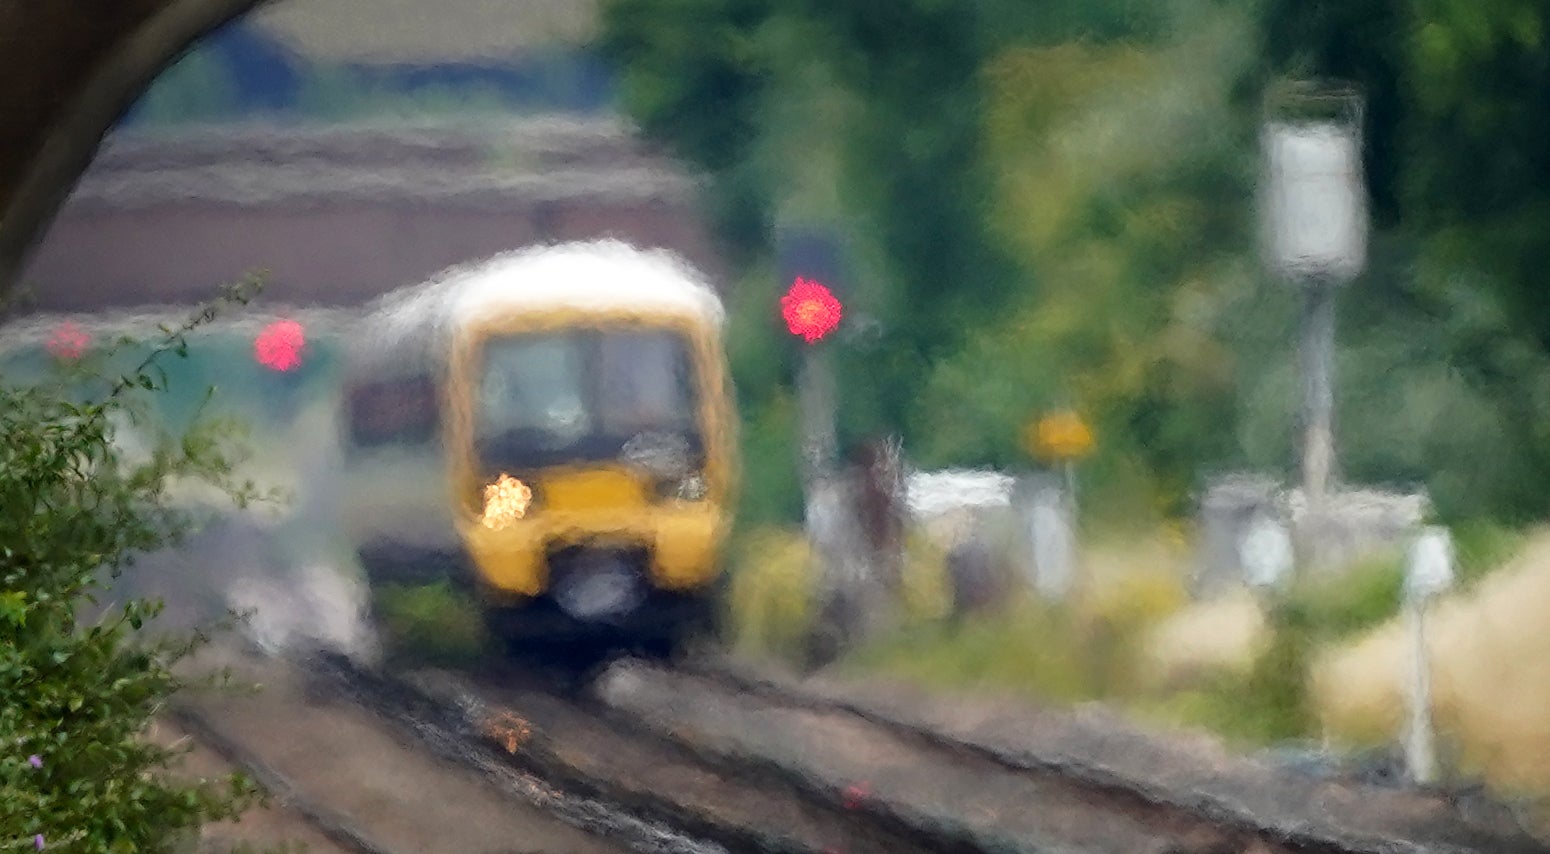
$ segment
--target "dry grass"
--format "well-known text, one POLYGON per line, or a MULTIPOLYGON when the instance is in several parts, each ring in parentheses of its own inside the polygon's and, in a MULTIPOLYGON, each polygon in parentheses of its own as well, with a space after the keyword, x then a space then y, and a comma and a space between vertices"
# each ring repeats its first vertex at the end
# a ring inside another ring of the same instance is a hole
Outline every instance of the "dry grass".
MULTIPOLYGON (((1550 622, 1550 532, 1540 532, 1518 556, 1470 591, 1448 597, 1433 606, 1427 621, 1437 724, 1464 772, 1484 774, 1494 785, 1509 790, 1550 791, 1550 622)), ((1327 732, 1345 742, 1368 743, 1401 737, 1410 664, 1409 632, 1403 620, 1392 620, 1350 644, 1329 650, 1313 666, 1312 683, 1317 712, 1327 732)))
POLYGON ((1247 591, 1227 597, 1186 606, 1162 621, 1152 629, 1142 650, 1149 687, 1160 690, 1201 679, 1212 673, 1246 674, 1267 640, 1267 624, 1259 603, 1247 591))

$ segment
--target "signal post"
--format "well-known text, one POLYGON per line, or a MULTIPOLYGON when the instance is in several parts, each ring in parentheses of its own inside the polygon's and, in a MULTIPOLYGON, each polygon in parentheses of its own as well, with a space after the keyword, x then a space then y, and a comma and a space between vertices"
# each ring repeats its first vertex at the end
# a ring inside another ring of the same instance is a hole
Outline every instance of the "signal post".
POLYGON ((820 579, 815 597, 819 610, 819 649, 811 650, 820 661, 836 654, 858 622, 864 622, 870 610, 859 594, 864 587, 852 501, 847 501, 837 467, 837 393, 833 364, 824 342, 843 320, 844 307, 830 287, 839 274, 837 248, 824 233, 799 231, 782 235, 780 250, 782 273, 788 287, 780 299, 780 311, 787 330, 802 343, 798 379, 798 400, 800 411, 799 462, 803 485, 807 535, 818 564, 820 579))

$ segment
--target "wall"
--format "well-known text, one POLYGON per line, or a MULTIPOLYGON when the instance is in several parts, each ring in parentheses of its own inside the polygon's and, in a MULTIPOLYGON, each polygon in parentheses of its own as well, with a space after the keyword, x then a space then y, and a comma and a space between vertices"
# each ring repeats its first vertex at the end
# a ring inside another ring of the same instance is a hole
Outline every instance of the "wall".
POLYGON ((217 287, 260 268, 270 272, 265 301, 306 305, 355 305, 399 286, 416 283, 450 266, 539 242, 615 236, 645 246, 675 249, 720 283, 725 272, 699 215, 694 182, 612 122, 550 122, 463 129, 362 129, 292 130, 241 128, 176 137, 129 137, 104 150, 28 263, 20 283, 33 294, 33 311, 80 311, 153 304, 198 302, 213 296, 217 287))

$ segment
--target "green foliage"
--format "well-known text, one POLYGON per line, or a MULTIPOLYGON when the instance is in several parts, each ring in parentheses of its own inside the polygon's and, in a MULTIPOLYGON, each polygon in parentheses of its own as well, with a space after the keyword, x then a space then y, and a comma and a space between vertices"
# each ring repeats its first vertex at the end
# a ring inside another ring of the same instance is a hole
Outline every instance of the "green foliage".
MULTIPOLYGON (((770 222, 787 216, 840 224, 857 259, 851 317, 880 320, 878 335, 843 333, 830 343, 840 380, 842 436, 902 430, 911 457, 925 465, 1025 465, 1017 431, 1037 411, 1074 405, 1093 422, 1100 444, 1081 476, 1091 507, 1134 503, 1175 516, 1188 512, 1204 473, 1242 467, 1289 475, 1295 465, 1298 296, 1260 273, 1255 228, 1261 94, 1274 75, 1331 75, 1353 79, 1366 90, 1366 172, 1376 214, 1368 270, 1340 299, 1336 437, 1341 477, 1352 482, 1426 488, 1449 523, 1475 519, 1520 523, 1550 512, 1550 304, 1541 285, 1550 167, 1544 111, 1533 108, 1550 87, 1542 49, 1547 11, 1519 0, 1485 8, 1454 0, 1386 4, 1065 2, 980 4, 972 9, 922 0, 884 5, 791 0, 615 0, 604 20, 606 50, 624 69, 624 104, 649 132, 712 173, 711 204, 723 229, 737 232, 746 263, 767 249, 770 222)), ((773 319, 779 284, 748 262, 733 337, 747 337, 734 368, 755 435, 773 435, 791 396, 793 351, 751 316, 773 319)))
POLYGON ((1486 520, 1474 519, 1453 525, 1450 530, 1454 543, 1458 587, 1468 587, 1494 570, 1503 566, 1527 544, 1530 536, 1525 529, 1510 527, 1486 520))
POLYGON ((813 592, 810 557, 806 540, 799 534, 772 527, 761 527, 742 531, 733 545, 727 613, 732 644, 742 653, 795 661, 800 658, 804 642, 812 624, 812 598, 813 592))
POLYGON ((667 3, 656 0, 605 0, 598 48, 620 69, 619 87, 629 112, 647 134, 666 143, 678 155, 715 176, 719 190, 709 201, 715 229, 741 260, 749 260, 764 243, 770 212, 768 177, 749 167, 751 151, 759 133, 758 110, 773 58, 766 54, 758 34, 776 5, 772 0, 701 0, 667 3))
POLYGON ((484 627, 478 618, 479 608, 473 598, 453 589, 447 581, 418 586, 390 585, 374 590, 375 608, 389 637, 403 654, 430 662, 465 664, 475 659, 485 649, 486 639, 484 627))
MULTIPOLYGON (((28 847, 37 833, 51 849, 98 852, 161 850, 183 829, 238 815, 256 792, 240 775, 215 784, 180 784, 163 775, 177 754, 138 737, 169 696, 185 685, 171 667, 206 638, 150 637, 147 628, 160 609, 158 602, 135 599, 104 606, 99 599, 134 556, 177 543, 191 521, 169 501, 167 486, 176 477, 208 481, 226 488, 240 506, 258 496, 252 485, 228 482, 233 460, 223 433, 203 424, 131 461, 114 446, 114 426, 136 417, 136 394, 166 389, 158 362, 169 353, 183 354, 185 334, 214 315, 214 306, 145 352, 134 366, 111 379, 97 372, 115 364, 114 353, 88 361, 51 386, 0 385, 0 692, 7 699, 0 713, 0 822, 6 846, 28 847)), ((239 287, 229 297, 244 302, 247 292, 239 287)))
POLYGON ((1090 645, 1066 614, 1027 602, 1005 612, 960 622, 937 622, 915 626, 860 650, 843 663, 855 671, 874 671, 913 681, 936 690, 987 688, 1009 690, 1049 702, 1070 703, 1096 699, 1100 694, 1099 675, 1112 672, 1114 646, 1101 642, 1090 645))
POLYGON ((1396 554, 1369 560, 1344 571, 1338 580, 1315 580, 1301 584, 1291 595, 1292 606, 1300 617, 1299 627, 1315 642, 1326 643, 1348 638, 1379 625, 1397 614, 1403 601, 1402 593, 1404 580, 1403 555, 1396 554))
MULTIPOLYGON (((1372 269, 1351 295, 1344 328, 1409 328, 1426 346, 1426 361, 1455 371, 1444 393, 1438 377, 1429 382, 1433 409, 1450 396, 1433 435, 1411 445, 1410 472, 1422 469, 1446 516, 1527 521, 1549 510, 1550 438, 1546 431, 1545 357, 1550 353, 1550 303, 1539 280, 1547 260, 1542 236, 1550 218, 1550 156, 1542 142, 1550 126, 1540 105, 1550 93, 1550 67, 1543 46, 1550 10, 1521 1, 1485 5, 1443 0, 1382 4, 1312 4, 1275 0, 1267 4, 1260 28, 1268 62, 1264 72, 1338 76, 1354 81, 1366 93, 1366 169, 1378 216, 1372 269), (1448 440, 1454 420, 1463 428, 1448 440)), ((1408 378, 1389 377, 1392 388, 1406 388, 1408 378)))

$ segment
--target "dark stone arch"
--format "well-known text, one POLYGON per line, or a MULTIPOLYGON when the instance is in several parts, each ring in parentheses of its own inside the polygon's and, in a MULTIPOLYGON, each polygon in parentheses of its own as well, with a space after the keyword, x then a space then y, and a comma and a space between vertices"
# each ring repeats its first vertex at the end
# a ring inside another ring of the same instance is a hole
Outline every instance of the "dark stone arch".
POLYGON ((0 114, 7 117, 0 134, 0 300, 10 295, 29 250, 49 224, 92 159, 105 134, 164 69, 202 37, 267 0, 118 0, 85 4, 29 0, 0 0, 0 39, 11 62, 9 75, 0 79, 0 114))

